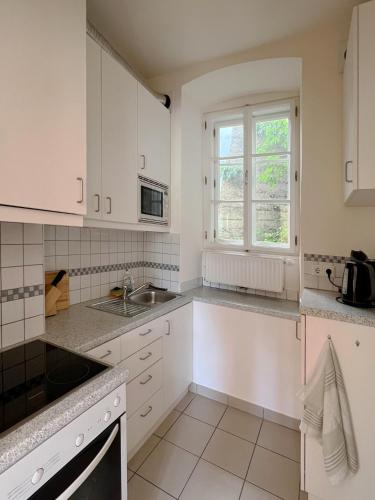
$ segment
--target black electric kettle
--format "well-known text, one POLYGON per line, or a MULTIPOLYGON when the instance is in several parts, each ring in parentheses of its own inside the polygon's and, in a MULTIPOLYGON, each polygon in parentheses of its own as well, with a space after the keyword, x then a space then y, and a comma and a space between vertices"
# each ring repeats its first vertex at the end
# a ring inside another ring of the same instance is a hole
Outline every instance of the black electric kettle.
POLYGON ((346 262, 343 276, 341 300, 342 303, 357 307, 375 307, 375 260, 370 260, 364 252, 352 250, 350 258, 346 262))

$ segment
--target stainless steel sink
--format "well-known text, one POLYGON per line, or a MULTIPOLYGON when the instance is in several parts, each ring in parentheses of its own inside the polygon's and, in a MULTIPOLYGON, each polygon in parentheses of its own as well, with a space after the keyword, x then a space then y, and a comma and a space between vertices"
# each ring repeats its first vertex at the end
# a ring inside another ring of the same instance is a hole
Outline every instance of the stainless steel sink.
POLYGON ((173 293, 167 291, 151 290, 145 290, 147 291, 140 292, 133 295, 127 299, 127 302, 145 306, 150 307, 155 307, 155 306, 172 300, 178 296, 173 293))
POLYGON ((142 292, 136 293, 124 301, 123 298, 103 300, 87 306, 87 307, 125 317, 133 317, 161 304, 172 300, 179 295, 167 291, 153 290, 147 290, 142 292))

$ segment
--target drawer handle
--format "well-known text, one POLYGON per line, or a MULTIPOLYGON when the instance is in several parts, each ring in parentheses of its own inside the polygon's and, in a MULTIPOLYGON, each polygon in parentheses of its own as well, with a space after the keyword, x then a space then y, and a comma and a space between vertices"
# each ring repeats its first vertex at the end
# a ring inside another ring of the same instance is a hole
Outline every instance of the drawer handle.
POLYGON ((107 351, 104 355, 100 356, 99 355, 99 359, 103 359, 107 357, 112 354, 112 351, 111 350, 107 350, 107 351))
POLYGON ((167 336, 171 335, 171 324, 170 320, 166 320, 167 326, 168 327, 167 330, 166 335, 169 335, 167 336))
POLYGON ((140 333, 138 334, 141 336, 145 336, 151 333, 152 331, 152 329, 148 329, 146 332, 140 333))
POLYGON ((147 352, 149 353, 145 356, 139 358, 139 360, 143 361, 146 360, 152 356, 152 352, 147 352))
POLYGON ((147 411, 144 413, 140 415, 143 419, 144 418, 152 411, 153 407, 151 406, 149 406, 147 411))
POLYGON ((151 374, 149 374, 147 379, 144 381, 140 381, 140 384, 143 385, 147 384, 150 380, 151 382, 152 377, 153 378, 151 374))

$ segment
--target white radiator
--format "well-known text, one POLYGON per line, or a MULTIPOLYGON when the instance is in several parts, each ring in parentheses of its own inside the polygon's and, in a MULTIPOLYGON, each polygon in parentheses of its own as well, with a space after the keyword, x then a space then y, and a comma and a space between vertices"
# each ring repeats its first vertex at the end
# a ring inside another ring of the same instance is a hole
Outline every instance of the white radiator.
POLYGON ((275 257, 246 255, 231 253, 204 252, 203 259, 203 276, 206 281, 261 290, 265 291, 280 292, 284 291, 284 259, 281 257, 275 257))

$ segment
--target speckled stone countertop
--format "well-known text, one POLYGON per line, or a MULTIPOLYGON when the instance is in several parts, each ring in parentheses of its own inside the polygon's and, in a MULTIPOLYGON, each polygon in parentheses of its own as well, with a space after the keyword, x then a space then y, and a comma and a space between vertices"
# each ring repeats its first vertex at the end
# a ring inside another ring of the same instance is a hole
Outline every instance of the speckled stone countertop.
POLYGON ((301 314, 319 317, 334 320, 357 324, 366 326, 375 327, 375 309, 367 309, 354 307, 336 302, 337 293, 333 292, 327 292, 309 289, 305 289, 301 297, 300 304, 300 310, 301 314))
POLYGON ((87 307, 89 305, 104 299, 99 299, 71 306, 70 308, 59 312, 59 314, 46 320, 46 334, 40 338, 57 344, 62 347, 68 348, 78 352, 85 352, 98 346, 144 324, 172 311, 192 301, 191 297, 179 296, 178 297, 155 308, 151 309, 132 318, 128 318, 87 307))
POLYGON ((0 438, 0 474, 26 455, 50 437, 56 433, 120 385, 126 381, 126 370, 119 367, 114 368, 110 367, 96 377, 69 393, 59 400, 26 421, 0 438))
POLYGON ((300 319, 299 307, 298 302, 284 300, 262 296, 242 293, 215 288, 202 286, 188 291, 183 295, 191 297, 195 300, 212 304, 216 304, 253 312, 293 320, 298 322, 300 319))

